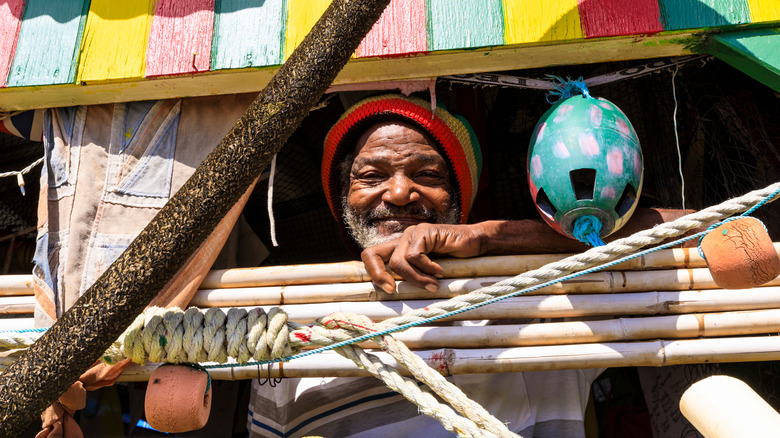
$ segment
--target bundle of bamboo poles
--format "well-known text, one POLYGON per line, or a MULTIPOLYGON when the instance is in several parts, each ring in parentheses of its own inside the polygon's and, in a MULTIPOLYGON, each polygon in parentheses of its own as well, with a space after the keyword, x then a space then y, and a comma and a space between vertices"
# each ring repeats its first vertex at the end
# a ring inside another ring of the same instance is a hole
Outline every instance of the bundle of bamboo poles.
MULTIPOLYGON (((603 271, 583 276, 454 316, 448 320, 506 320, 497 325, 474 325, 469 323, 412 328, 394 335, 438 369, 449 374, 615 366, 659 366, 686 363, 769 360, 780 359, 780 277, 759 288, 740 290, 718 289, 697 250, 671 249, 651 253, 603 271), (551 318, 579 319, 546 321, 551 318)), ((293 321, 306 323, 333 312, 360 313, 378 322, 426 306, 436 301, 459 295, 561 259, 567 255, 524 255, 440 260, 446 274, 438 293, 431 293, 400 281, 397 294, 388 295, 372 286, 361 262, 220 270, 210 272, 191 304, 200 307, 282 307, 293 321)), ((214 379, 239 379, 272 376, 292 377, 362 375, 352 362, 327 352, 262 369, 256 366, 232 366, 210 370, 214 379)), ((33 326, 29 315, 34 305, 30 276, 0 276, 0 315, 0 330, 16 330, 33 326)), ((127 370, 121 380, 145 380, 154 368, 150 366, 134 366, 127 370)), ((369 341, 363 347, 377 347, 369 341)))

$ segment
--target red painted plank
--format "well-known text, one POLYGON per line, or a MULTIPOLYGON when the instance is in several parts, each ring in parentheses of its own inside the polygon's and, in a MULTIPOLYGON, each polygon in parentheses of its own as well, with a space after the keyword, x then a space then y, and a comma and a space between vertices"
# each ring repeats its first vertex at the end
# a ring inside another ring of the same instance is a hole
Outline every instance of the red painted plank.
POLYGON ((357 57, 396 55, 421 52, 427 51, 425 0, 392 0, 372 29, 361 43, 356 52, 357 57))
POLYGON ((14 56, 20 28, 22 15, 24 8, 25 0, 7 0, 0 3, 0 87, 5 86, 11 63, 14 56))
POLYGON ((598 37, 628 35, 655 33, 663 30, 660 15, 658 0, 578 0, 578 8, 584 33, 587 38, 598 37))
POLYGON ((210 70, 211 44, 214 19, 214 0, 158 0, 156 7, 154 19, 150 33, 146 57, 146 69, 145 73, 147 77, 153 76, 200 72, 210 70))

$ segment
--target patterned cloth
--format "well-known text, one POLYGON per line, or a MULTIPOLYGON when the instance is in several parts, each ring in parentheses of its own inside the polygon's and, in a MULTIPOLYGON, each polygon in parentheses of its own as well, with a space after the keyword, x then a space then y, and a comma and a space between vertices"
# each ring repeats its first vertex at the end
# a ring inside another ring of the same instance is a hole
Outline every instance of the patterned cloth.
POLYGON ((35 322, 38 327, 48 327, 69 308, 122 252, 194 171, 199 164, 228 131, 254 97, 245 95, 99 105, 52 109, 45 112, 43 133, 46 163, 42 172, 37 246, 34 260, 35 322))

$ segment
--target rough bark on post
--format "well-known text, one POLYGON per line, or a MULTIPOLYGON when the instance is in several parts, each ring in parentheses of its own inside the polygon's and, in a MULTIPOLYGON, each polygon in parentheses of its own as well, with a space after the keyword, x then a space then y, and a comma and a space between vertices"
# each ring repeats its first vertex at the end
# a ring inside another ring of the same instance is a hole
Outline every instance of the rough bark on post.
POLYGON ((0 437, 17 437, 87 369, 98 358, 155 296, 208 236, 214 227, 267 165, 330 84, 387 5, 390 0, 335 0, 309 34, 233 128, 184 185, 114 263, 58 321, 3 374, 0 386, 0 437))

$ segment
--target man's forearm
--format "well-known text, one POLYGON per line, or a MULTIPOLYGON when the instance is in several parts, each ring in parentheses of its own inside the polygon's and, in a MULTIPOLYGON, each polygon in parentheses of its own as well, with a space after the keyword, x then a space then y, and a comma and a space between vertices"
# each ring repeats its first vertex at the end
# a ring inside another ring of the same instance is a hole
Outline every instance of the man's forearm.
MULTIPOLYGON (((482 246, 483 254, 517 254, 581 252, 589 248, 586 244, 564 236, 555 231, 542 220, 494 220, 475 224, 480 230, 483 240, 482 246)), ((605 239, 607 242, 629 236, 639 231, 651 228, 658 224, 671 221, 683 216, 682 210, 662 209, 638 209, 624 227, 605 239)))

